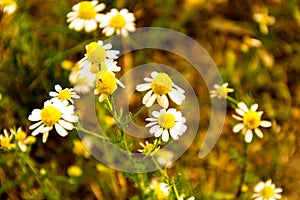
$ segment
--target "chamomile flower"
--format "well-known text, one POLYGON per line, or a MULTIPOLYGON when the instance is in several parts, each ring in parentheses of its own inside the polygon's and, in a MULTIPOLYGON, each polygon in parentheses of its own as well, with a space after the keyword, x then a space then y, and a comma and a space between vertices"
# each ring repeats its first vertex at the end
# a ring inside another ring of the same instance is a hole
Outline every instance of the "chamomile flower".
POLYGON ((16 11, 17 7, 17 5, 16 1, 12 0, 0 0, 0 9, 4 12, 2 13, 12 14, 16 11))
POLYGON ((270 179, 265 182, 262 181, 257 184, 256 185, 254 189, 254 193, 252 197, 256 200, 272 200, 281 199, 282 197, 283 196, 279 193, 282 193, 283 190, 280 188, 276 188, 275 184, 271 182, 273 181, 271 180, 270 179))
POLYGON ((258 105, 259 104, 255 104, 251 105, 250 109, 248 108, 244 102, 240 102, 239 104, 238 102, 238 108, 234 110, 241 116, 233 115, 233 117, 238 120, 242 122, 237 124, 233 127, 233 132, 236 133, 242 131, 245 137, 245 141, 249 144, 252 140, 253 136, 253 131, 260 138, 264 137, 262 132, 259 128, 259 126, 265 127, 269 127, 271 126, 271 122, 263 120, 261 120, 261 117, 263 113, 262 111, 257 111, 258 105))
POLYGON ((58 84, 56 84, 55 87, 56 92, 51 91, 50 93, 49 91, 49 95, 54 98, 57 99, 61 100, 62 101, 71 102, 69 103, 74 104, 74 100, 72 99, 78 99, 80 98, 74 90, 73 88, 68 88, 62 89, 62 87, 58 84))
POLYGON ((167 142, 168 142, 169 138, 169 134, 174 140, 178 140, 180 135, 181 136, 186 132, 187 128, 188 127, 184 124, 187 120, 183 117, 181 112, 173 108, 169 108, 168 110, 164 109, 162 109, 158 112, 159 111, 154 111, 152 112, 153 118, 145 118, 147 119, 145 120, 150 122, 145 126, 147 127, 151 127, 149 131, 152 135, 153 133, 155 137, 159 137, 162 136, 162 141, 167 142))
POLYGON ((99 64, 103 62, 106 59, 116 59, 118 58, 117 54, 121 53, 117 50, 111 50, 112 46, 111 43, 105 44, 103 44, 103 41, 99 40, 97 41, 99 42, 92 42, 88 44, 85 46, 86 52, 85 57, 79 61, 79 67, 81 67, 81 64, 84 65, 86 60, 92 64, 95 63, 99 64))
POLYGON ((214 87, 216 89, 211 91, 211 95, 209 95, 213 98, 214 97, 220 98, 218 99, 227 98, 228 93, 232 92, 235 90, 231 88, 228 88, 228 83, 223 83, 225 84, 219 85, 215 84, 214 87))
POLYGON ((249 50, 249 48, 255 47, 253 48, 258 48, 262 46, 262 42, 259 40, 251 37, 247 35, 243 37, 243 41, 240 47, 240 49, 244 52, 248 52, 249 50))
POLYGON ((138 151, 144 154, 148 155, 152 154, 156 152, 160 149, 160 146, 158 146, 158 141, 157 139, 152 142, 154 143, 150 143, 147 141, 145 141, 145 144, 141 143, 139 143, 142 148, 143 146, 143 149, 138 149, 138 151))
POLYGON ((69 80, 72 85, 73 85, 74 91, 78 93, 82 93, 82 94, 90 92, 93 87, 94 89, 95 83, 95 76, 93 79, 94 74, 91 74, 92 78, 89 75, 81 77, 80 76, 78 64, 71 69, 71 72, 69 76, 69 80))
POLYGON ((152 179, 150 184, 149 189, 152 189, 158 200, 161 200, 168 199, 169 194, 171 189, 168 184, 164 183, 159 181, 159 180, 155 178, 153 179, 152 179))
POLYGON ((275 17, 271 16, 269 16, 268 9, 266 8, 264 8, 263 12, 253 14, 253 17, 254 21, 258 23, 259 25, 260 32, 267 35, 269 33, 268 26, 275 24, 275 17))
POLYGON ((18 141, 18 145, 21 150, 21 151, 26 152, 28 148, 28 145, 31 144, 35 143, 36 139, 35 137, 31 136, 27 136, 27 134, 23 131, 21 127, 20 126, 17 130, 13 129, 10 129, 10 132, 14 135, 16 140, 18 141))
POLYGON ((161 149, 158 153, 156 159, 159 165, 163 167, 170 168, 171 168, 174 160, 175 156, 174 152, 169 150, 163 149, 161 149))
POLYGON ((128 35, 128 32, 132 32, 136 30, 135 27, 135 22, 134 24, 135 19, 134 14, 129 12, 127 9, 123 9, 119 11, 117 9, 113 8, 112 10, 105 15, 101 15, 99 27, 104 28, 102 32, 108 37, 113 35, 115 32, 118 36, 120 33, 123 37, 124 36, 128 35))
POLYGON ((61 101, 57 99, 48 100, 44 103, 44 107, 41 109, 34 109, 28 118, 31 121, 36 122, 28 127, 31 130, 35 130, 31 133, 34 137, 40 133, 44 135, 42 140, 44 144, 46 142, 50 131, 54 127, 59 135, 63 137, 67 136, 68 134, 67 130, 72 130, 74 127, 73 123, 78 121, 78 117, 74 115, 74 105, 68 105, 68 102, 64 101, 61 101))
POLYGON ((9 133, 5 128, 4 130, 4 135, 1 134, 0 137, 0 147, 3 149, 7 149, 7 150, 11 149, 15 147, 15 144, 11 143, 13 138, 13 134, 11 133, 10 135, 9 133))
POLYGON ((165 73, 159 73, 155 71, 151 73, 151 78, 147 77, 143 79, 148 83, 146 83, 137 85, 136 90, 140 92, 149 90, 145 95, 142 100, 142 103, 147 107, 151 107, 155 101, 156 99, 158 103, 158 104, 164 108, 166 108, 165 109, 169 107, 169 102, 167 96, 168 95, 171 100, 178 105, 180 105, 185 98, 185 94, 184 96, 185 91, 178 86, 172 82, 171 78, 165 73))
POLYGON ((98 97, 99 102, 103 102, 108 96, 109 95, 113 94, 113 93, 117 88, 117 83, 116 79, 113 74, 108 71, 101 71, 97 74, 96 81, 96 89, 94 90, 94 94, 97 95, 99 95, 99 99, 98 97))
POLYGON ((82 1, 72 6, 72 11, 67 14, 67 22, 70 23, 69 26, 70 29, 73 29, 77 31, 81 31, 83 29, 88 33, 97 29, 98 24, 100 16, 99 12, 103 11, 106 7, 104 3, 98 4, 98 1, 82 1))

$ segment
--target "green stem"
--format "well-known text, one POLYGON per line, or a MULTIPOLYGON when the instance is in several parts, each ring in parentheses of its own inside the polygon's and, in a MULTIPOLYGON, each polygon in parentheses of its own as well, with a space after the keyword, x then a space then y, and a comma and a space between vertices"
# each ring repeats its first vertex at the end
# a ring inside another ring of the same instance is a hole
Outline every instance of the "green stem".
POLYGON ((170 180, 170 179, 166 171, 167 170, 162 170, 162 169, 157 162, 153 156, 151 156, 152 161, 158 169, 160 173, 164 178, 168 180, 168 182, 172 189, 177 199, 181 198, 180 197, 177 189, 176 184, 174 181, 175 180, 170 180))
POLYGON ((137 110, 139 111, 135 113, 129 121, 124 124, 126 126, 127 126, 131 123, 143 112, 148 108, 145 106, 144 106, 139 110, 137 110))
POLYGON ((236 105, 239 103, 238 101, 233 98, 229 96, 228 96, 225 98, 236 105))
POLYGON ((98 134, 94 132, 88 130, 82 127, 80 127, 79 126, 78 131, 81 131, 90 135, 92 135, 98 138, 106 141, 109 140, 109 139, 104 136, 98 134))
POLYGON ((242 165, 241 174, 240 180, 237 193, 236 194, 236 198, 239 198, 241 196, 242 192, 242 188, 245 182, 246 174, 247 170, 248 156, 248 150, 249 144, 247 143, 245 143, 244 148, 243 157, 244 157, 242 165))

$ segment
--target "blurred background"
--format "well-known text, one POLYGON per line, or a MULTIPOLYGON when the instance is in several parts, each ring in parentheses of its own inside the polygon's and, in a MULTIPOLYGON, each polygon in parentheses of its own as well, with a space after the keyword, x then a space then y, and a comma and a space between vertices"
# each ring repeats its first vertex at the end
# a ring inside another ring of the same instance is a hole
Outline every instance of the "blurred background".
MULTIPOLYGON (((234 98, 240 100, 259 104, 259 109, 264 111, 263 118, 271 121, 273 125, 271 129, 264 130, 264 138, 260 140, 255 139, 250 149, 246 191, 251 190, 256 182, 270 178, 284 190, 283 199, 298 199, 300 183, 300 153, 299 148, 300 92, 300 0, 294 0, 157 0, 149 1, 137 0, 101 1, 106 4, 106 12, 113 8, 126 8, 136 16, 136 27, 164 27, 184 33, 201 44, 212 58, 220 70, 224 82, 228 82, 230 87, 235 89, 234 98), (265 21, 257 21, 252 17, 256 13, 262 13, 275 18, 275 23, 269 24, 265 21), (263 24, 267 26, 268 32, 261 31, 263 24)), ((69 81, 70 67, 62 67, 63 61, 68 60, 75 63, 83 57, 85 45, 93 40, 106 39, 99 28, 93 33, 78 32, 69 29, 65 16, 78 1, 68 0, 31 0, 23 1, 19 0, 17 10, 11 16, 0 11, 0 130, 16 127, 21 127, 28 132, 28 127, 30 123, 27 119, 33 109, 42 107, 45 100, 49 98, 47 93, 54 90, 54 85, 58 83, 64 87, 72 87, 69 81)), ((207 157, 199 159, 197 155, 209 122, 209 92, 201 78, 196 76, 190 65, 180 57, 153 50, 133 53, 132 60, 133 67, 151 61, 174 67, 184 75, 193 87, 200 100, 201 119, 198 134, 192 145, 184 155, 174 163, 170 171, 171 175, 181 173, 184 178, 195 190, 195 195, 200 199, 227 199, 225 194, 234 193, 239 180, 239 161, 242 150, 242 136, 232 132, 234 121, 231 116, 235 111, 229 102, 227 117, 223 132, 217 144, 207 157)), ((75 130, 67 138, 62 138, 55 134, 51 135, 45 145, 40 142, 41 138, 33 145, 29 156, 37 168, 46 170, 45 176, 50 183, 45 182, 43 186, 62 199, 128 199, 138 193, 132 182, 119 172, 100 165, 97 160, 74 154, 74 140, 79 139, 75 130), (84 174, 73 182, 73 187, 69 187, 70 181, 66 172, 69 165, 81 165, 84 174)), ((16 170, 22 168, 22 161, 14 159, 14 155, 7 152, 1 152, 0 165, 0 199, 43 198, 36 183, 32 180, 31 188, 26 188, 24 183, 26 179, 16 170)), ((118 63, 121 67, 124 59, 120 58, 118 63)))

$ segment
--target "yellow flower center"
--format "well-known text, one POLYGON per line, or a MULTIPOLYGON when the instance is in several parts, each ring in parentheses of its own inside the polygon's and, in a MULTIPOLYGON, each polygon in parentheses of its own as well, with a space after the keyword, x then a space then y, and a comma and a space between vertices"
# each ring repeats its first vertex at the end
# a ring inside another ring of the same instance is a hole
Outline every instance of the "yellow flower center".
POLYGON ((274 189, 270 186, 265 186, 259 193, 261 197, 263 197, 265 199, 269 199, 273 197, 274 197, 275 193, 274 189))
POLYGON ((243 122, 245 126, 249 129, 254 129, 258 127, 259 127, 261 120, 261 118, 257 112, 253 111, 248 111, 248 112, 244 114, 243 118, 243 122))
POLYGON ((150 143, 149 142, 146 146, 145 144, 144 151, 145 152, 149 153, 153 150, 154 146, 154 145, 150 143))
POLYGON ((111 94, 115 91, 117 87, 116 78, 108 71, 102 71, 98 73, 97 77, 97 82, 96 87, 97 85, 97 90, 98 90, 100 94, 111 94))
POLYGON ((168 113, 165 113, 161 114, 158 118, 158 122, 160 126, 164 129, 169 129, 173 127, 174 127, 175 123, 175 118, 172 114, 168 113))
POLYGON ((50 105, 51 106, 47 106, 43 108, 40 115, 41 115, 41 119, 43 123, 47 126, 52 126, 58 122, 61 117, 62 114, 61 113, 58 109, 50 105))
POLYGON ((91 43, 87 45, 86 54, 88 60, 93 63, 100 63, 104 61, 106 57, 106 50, 100 45, 96 42, 91 42, 91 43))
POLYGON ((126 21, 124 17, 120 14, 118 14, 114 16, 110 19, 110 23, 109 21, 111 27, 117 28, 121 28, 125 26, 126 25, 126 21))
POLYGON ((68 175, 71 176, 78 177, 82 175, 82 169, 80 167, 76 166, 70 166, 67 171, 68 175))
POLYGON ((1 0, 0 3, 0 5, 4 6, 2 7, 10 6, 15 4, 15 1, 11 0, 1 0))
POLYGON ((16 140, 23 142, 26 138, 26 133, 22 130, 21 130, 17 131, 17 133, 15 135, 16 140))
POLYGON ((67 100, 71 99, 72 95, 70 91, 68 89, 65 89, 61 90, 58 94, 58 98, 61 100, 67 100))
POLYGON ((95 17, 97 13, 98 12, 96 12, 94 7, 90 1, 83 1, 79 3, 78 17, 82 19, 88 20, 91 19, 95 18, 95 17))
POLYGON ((158 73, 156 77, 153 80, 151 84, 151 88, 154 92, 155 94, 160 95, 167 94, 171 91, 172 87, 172 81, 170 77, 165 73, 158 73))
POLYGON ((11 139, 6 137, 3 137, 1 140, 1 147, 5 149, 11 148, 10 147, 11 144, 10 143, 11 139))

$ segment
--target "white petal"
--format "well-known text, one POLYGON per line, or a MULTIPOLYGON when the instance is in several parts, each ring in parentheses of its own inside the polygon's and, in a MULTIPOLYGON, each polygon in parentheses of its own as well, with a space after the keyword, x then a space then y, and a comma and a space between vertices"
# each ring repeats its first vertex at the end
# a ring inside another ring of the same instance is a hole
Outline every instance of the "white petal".
POLYGON ((245 112, 248 112, 248 108, 246 104, 244 102, 240 102, 239 104, 238 102, 238 107, 245 112))
POLYGON ((153 93, 152 90, 149 90, 144 96, 142 100, 142 103, 145 104, 146 104, 147 100, 148 101, 152 94, 153 93))
POLYGON ((151 107, 156 99, 156 94, 153 94, 148 100, 145 105, 147 107, 151 107))
POLYGON ((63 120, 59 120, 58 123, 64 128, 68 130, 72 130, 74 127, 72 123, 67 122, 63 120))
POLYGON ((59 92, 62 90, 62 87, 58 84, 55 85, 55 89, 58 93, 59 92))
POLYGON ((238 116, 233 114, 232 117, 240 121, 241 121, 243 120, 244 119, 238 116))
POLYGON ((46 142, 49 134, 49 132, 45 132, 43 133, 42 142, 45 143, 46 142))
POLYGON ((160 95, 162 96, 157 96, 157 101, 159 105, 166 109, 167 107, 168 109, 169 103, 168 99, 166 95, 160 95))
POLYGON ((236 114, 237 112, 240 116, 244 116, 245 115, 245 111, 241 109, 237 108, 236 110, 235 108, 236 114))
POLYGON ((57 132, 60 136, 64 137, 68 135, 68 132, 60 125, 59 124, 55 124, 55 128, 57 132))
POLYGON ((164 130, 162 136, 162 141, 167 142, 168 142, 169 138, 169 134, 167 130, 164 130))
POLYGON ((252 111, 256 111, 258 107, 258 104, 253 104, 250 109, 252 111))
POLYGON ((97 29, 97 24, 95 20, 93 19, 94 20, 89 20, 85 21, 84 25, 85 29, 85 31, 89 33, 90 32, 97 29))
POLYGON ((156 137, 161 137, 159 136, 163 133, 163 129, 161 128, 155 132, 154 135, 156 137))
POLYGON ((151 127, 149 131, 152 135, 153 134, 158 131, 161 127, 158 125, 151 127))
POLYGON ((158 124, 157 119, 154 119, 157 121, 151 122, 145 125, 145 127, 150 127, 154 125, 158 124))
POLYGON ((49 96, 53 97, 57 97, 58 93, 56 92, 50 91, 49 94, 49 96))
POLYGON ((32 130, 36 128, 42 124, 44 122, 40 121, 36 123, 29 126, 29 130, 32 130))
POLYGON ((42 129, 43 129, 44 125, 41 125, 41 126, 35 129, 31 134, 33 136, 35 136, 39 134, 42 129))
POLYGON ((245 142, 250 143, 251 142, 253 137, 253 133, 252 130, 248 129, 245 134, 245 142))
POLYGON ((262 120, 260 124, 260 126, 264 127, 268 128, 266 127, 271 127, 272 123, 271 125, 271 122, 263 120, 262 120))
POLYGON ((238 133, 240 131, 244 128, 244 124, 243 123, 239 123, 237 124, 233 127, 233 131, 234 133, 238 133))
POLYGON ((155 118, 158 118, 162 112, 160 111, 161 112, 155 111, 153 111, 152 114, 155 118))
POLYGON ((149 121, 154 122, 154 121, 157 122, 157 119, 155 118, 146 118, 145 121, 149 121))
POLYGON ((263 134, 261 130, 258 128, 257 127, 254 131, 259 138, 263 138, 263 134))
POLYGON ((150 83, 146 83, 144 84, 140 84, 136 86, 136 90, 142 92, 140 91, 145 91, 150 89, 151 87, 150 88, 150 83))
POLYGON ((178 132, 174 129, 170 129, 170 133, 171 137, 175 140, 178 140, 179 139, 178 132))
POLYGON ((30 116, 29 114, 28 120, 33 121, 37 121, 41 120, 41 115, 40 117, 41 110, 39 109, 34 109, 31 114, 30 116))

